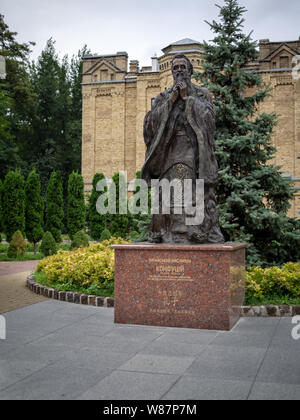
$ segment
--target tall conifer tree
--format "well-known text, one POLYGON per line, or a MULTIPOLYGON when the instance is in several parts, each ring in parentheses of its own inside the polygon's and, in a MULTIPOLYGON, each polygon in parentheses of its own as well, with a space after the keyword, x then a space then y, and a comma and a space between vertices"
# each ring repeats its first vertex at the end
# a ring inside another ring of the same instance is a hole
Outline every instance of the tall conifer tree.
POLYGON ((25 188, 25 226, 26 236, 29 242, 34 243, 34 253, 36 253, 36 245, 42 238, 44 233, 43 230, 43 219, 44 203, 41 194, 41 189, 40 178, 34 169, 28 176, 26 181, 25 188))
POLYGON ((67 219, 68 233, 71 239, 73 239, 73 236, 79 231, 83 230, 85 227, 85 221, 86 213, 84 195, 84 183, 82 175, 81 175, 76 172, 71 172, 73 173, 69 176, 68 187, 68 194, 67 215, 67 219))
POLYGON ((271 142, 271 138, 277 115, 257 112, 260 103, 264 101, 271 92, 263 87, 262 79, 259 73, 247 70, 247 65, 258 58, 257 43, 252 40, 250 35, 243 34, 243 16, 246 11, 236 0, 225 0, 225 5, 220 8, 220 22, 208 23, 216 37, 209 43, 204 43, 205 57, 203 67, 203 73, 196 76, 212 94, 215 101, 216 123, 216 154, 220 168, 220 179, 217 190, 221 225, 227 241, 247 241, 250 245, 247 252, 249 264, 261 264, 265 265, 280 264, 290 260, 300 260, 300 221, 286 217, 286 212, 290 206, 289 201, 293 196, 290 182, 281 176, 280 168, 275 166, 270 162, 276 151, 271 142))
POLYGON ((87 217, 89 230, 91 237, 95 240, 99 240, 103 231, 106 227, 106 223, 109 215, 103 215, 99 214, 96 207, 97 201, 101 194, 106 193, 107 189, 103 192, 97 191, 97 185, 99 181, 105 179, 104 174, 100 173, 95 173, 93 180, 93 189, 91 194, 89 198, 88 207, 87 217))
POLYGON ((116 214, 110 215, 110 232, 112 236, 125 238, 128 234, 130 225, 128 211, 127 213, 127 208, 119 208, 125 206, 124 194, 120 196, 120 191, 127 192, 127 187, 125 178, 122 173, 116 173, 112 178, 116 188, 116 214), (121 213, 126 211, 126 215, 121 213))
POLYGON ((5 178, 2 191, 2 204, 3 224, 4 232, 6 235, 6 240, 10 242, 14 233, 19 230, 24 236, 25 230, 25 200, 24 179, 19 170, 8 172, 5 178))
MULTIPOLYGON (((0 233, 3 232, 3 220, 2 203, 2 192, 3 186, 1 178, 0 180, 0 233)), ((1 239, 0 237, 0 241, 1 243, 1 239)))
POLYGON ((17 167, 23 167, 27 164, 21 158, 22 150, 27 142, 28 136, 31 131, 31 118, 33 114, 35 99, 29 79, 28 70, 29 54, 34 43, 19 43, 16 39, 17 33, 11 31, 4 20, 4 16, 0 14, 0 55, 5 58, 6 66, 6 78, 0 78, 0 176, 4 177, 9 170, 13 170, 17 167))
POLYGON ((61 176, 59 171, 52 172, 47 190, 46 199, 46 231, 49 231, 52 235, 57 243, 62 241, 61 234, 63 226, 64 211, 63 192, 62 181, 61 176))

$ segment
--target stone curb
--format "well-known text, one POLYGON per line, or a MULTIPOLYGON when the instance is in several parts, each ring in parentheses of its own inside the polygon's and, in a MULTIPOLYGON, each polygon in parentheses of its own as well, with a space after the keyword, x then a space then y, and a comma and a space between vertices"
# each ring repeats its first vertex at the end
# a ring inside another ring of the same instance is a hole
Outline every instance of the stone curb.
POLYGON ((27 287, 33 292, 39 295, 42 295, 48 298, 67 302, 72 303, 92 306, 103 307, 114 307, 114 299, 109 297, 101 297, 92 295, 80 294, 81 293, 67 291, 67 292, 55 290, 55 289, 39 284, 34 281, 34 275, 32 274, 27 277, 27 287))
POLYGON ((242 308, 241 317, 293 317, 300 314, 300 306, 292 305, 270 305, 266 306, 243 306, 242 308))
MULTIPOLYGON (((74 292, 66 292, 58 291, 52 288, 44 286, 34 281, 34 275, 32 274, 27 277, 27 285, 30 290, 37 294, 42 295, 48 298, 73 303, 101 307, 114 307, 114 300, 113 298, 82 294, 74 292)), ((277 305, 271 305, 267 306, 241 306, 241 317, 292 317, 300 314, 300 306, 277 305)))

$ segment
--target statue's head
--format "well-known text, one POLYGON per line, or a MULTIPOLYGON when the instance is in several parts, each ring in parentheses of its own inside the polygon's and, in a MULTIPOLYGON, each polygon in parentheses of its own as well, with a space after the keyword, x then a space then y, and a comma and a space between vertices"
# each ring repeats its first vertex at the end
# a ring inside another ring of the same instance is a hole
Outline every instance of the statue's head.
POLYGON ((172 72, 174 80, 174 81, 183 80, 190 80, 193 73, 193 66, 188 58, 183 54, 179 54, 175 55, 172 61, 172 72))

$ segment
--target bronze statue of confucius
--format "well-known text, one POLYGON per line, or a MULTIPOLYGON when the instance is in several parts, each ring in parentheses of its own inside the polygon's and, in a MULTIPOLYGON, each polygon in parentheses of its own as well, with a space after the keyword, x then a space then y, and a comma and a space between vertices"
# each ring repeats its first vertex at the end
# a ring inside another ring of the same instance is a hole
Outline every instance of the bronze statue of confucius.
MULTIPOLYGON (((202 180, 204 202, 201 223, 190 225, 186 223, 187 217, 191 216, 182 203, 182 213, 175 212, 174 195, 171 194, 170 213, 166 214, 160 209, 159 214, 153 214, 148 241, 155 243, 203 244, 208 243, 223 243, 224 239, 220 229, 214 189, 218 179, 218 167, 214 152, 214 141, 215 119, 212 99, 207 89, 199 87, 191 83, 191 77, 193 73, 193 67, 186 55, 176 55, 172 62, 172 72, 174 80, 174 86, 159 94, 153 102, 151 111, 146 115, 144 122, 144 140, 147 146, 146 157, 141 176, 150 188, 152 179, 160 180, 177 181, 181 182, 183 187, 182 198, 184 193, 184 180, 190 180, 195 185, 197 180, 202 180)), ((193 188, 192 202, 195 206, 195 188, 193 188)), ((164 200, 163 195, 160 191, 160 199, 164 200)))

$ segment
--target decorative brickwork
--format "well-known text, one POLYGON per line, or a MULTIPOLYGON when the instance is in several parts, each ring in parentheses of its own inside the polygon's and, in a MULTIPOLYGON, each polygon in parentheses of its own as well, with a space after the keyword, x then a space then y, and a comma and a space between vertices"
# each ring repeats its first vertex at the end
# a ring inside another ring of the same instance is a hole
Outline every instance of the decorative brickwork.
MULTIPOLYGON (((83 83, 82 87, 83 99, 82 146, 82 171, 87 192, 91 190, 91 183, 95 173, 100 172, 111 178, 115 172, 126 170, 128 174, 128 180, 134 179, 136 171, 140 170, 144 162, 145 150, 143 139, 143 123, 145 115, 151 108, 151 101, 162 91, 172 86, 171 61, 176 53, 182 52, 190 59, 196 72, 202 70, 203 53, 202 46, 199 42, 189 39, 184 39, 164 48, 162 57, 152 57, 152 67, 143 67, 139 70, 139 63, 132 59, 128 73, 128 53, 122 52, 109 56, 86 56, 83 62, 83 83)), ((249 65, 249 69, 260 72, 265 83, 273 88, 272 95, 261 107, 260 112, 276 112, 279 116, 279 122, 273 140, 278 152, 273 163, 282 166, 283 172, 294 179, 296 190, 289 216, 300 218, 300 70, 298 81, 292 77, 292 59, 300 53, 300 41, 273 43, 264 39, 260 44, 260 56, 258 61, 249 65)))

